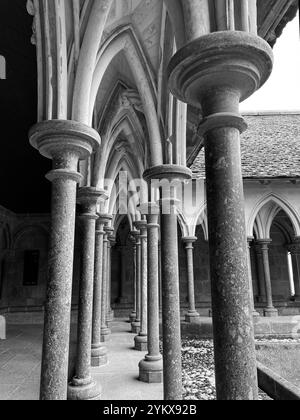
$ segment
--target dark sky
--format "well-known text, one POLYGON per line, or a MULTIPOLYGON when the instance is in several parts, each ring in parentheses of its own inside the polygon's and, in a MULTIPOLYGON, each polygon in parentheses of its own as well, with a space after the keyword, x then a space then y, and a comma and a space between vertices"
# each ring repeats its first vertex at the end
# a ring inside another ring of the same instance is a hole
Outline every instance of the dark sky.
POLYGON ((28 130, 36 122, 37 114, 37 89, 36 48, 31 44, 32 26, 32 18, 26 11, 26 0, 0 0, 0 54, 6 58, 7 68, 7 80, 0 80, 0 140, 1 144, 0 161, 0 205, 18 213, 25 213, 49 211, 50 195, 50 185, 45 179, 45 174, 51 167, 51 162, 40 156, 38 152, 30 146, 28 139, 28 130))

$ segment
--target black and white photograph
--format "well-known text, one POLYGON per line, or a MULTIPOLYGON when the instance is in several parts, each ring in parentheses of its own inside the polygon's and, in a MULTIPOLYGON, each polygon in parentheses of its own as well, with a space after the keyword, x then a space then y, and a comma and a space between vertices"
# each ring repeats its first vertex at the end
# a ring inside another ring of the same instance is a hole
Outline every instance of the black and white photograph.
POLYGON ((94 410, 101 417, 200 416, 203 401, 300 401, 300 0, 0 0, 0 401, 95 401, 94 410))

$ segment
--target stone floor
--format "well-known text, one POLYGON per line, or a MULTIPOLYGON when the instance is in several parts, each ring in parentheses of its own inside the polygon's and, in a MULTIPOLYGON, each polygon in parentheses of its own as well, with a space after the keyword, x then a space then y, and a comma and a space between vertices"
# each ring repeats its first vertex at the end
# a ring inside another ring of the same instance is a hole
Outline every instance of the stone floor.
MULTIPOLYGON (((0 400, 37 400, 39 395, 40 367, 42 335, 42 326, 25 326, 7 326, 7 340, 0 342, 0 400)), ((133 350, 134 335, 129 333, 130 324, 123 322, 115 322, 112 326, 112 333, 111 341, 108 345, 110 358, 108 365, 101 368, 93 369, 94 377, 102 384, 103 392, 102 399, 107 400, 163 400, 163 390, 162 385, 151 385, 138 382, 138 364, 145 354, 133 350)))

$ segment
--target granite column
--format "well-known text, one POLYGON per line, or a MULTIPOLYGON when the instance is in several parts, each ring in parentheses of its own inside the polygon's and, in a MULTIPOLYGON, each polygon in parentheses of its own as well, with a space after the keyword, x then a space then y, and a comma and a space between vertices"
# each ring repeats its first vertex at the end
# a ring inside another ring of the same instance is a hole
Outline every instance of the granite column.
POLYGON ((147 215, 148 243, 148 287, 147 285, 148 295, 148 353, 139 365, 139 378, 142 382, 151 383, 161 383, 163 379, 163 366, 162 357, 160 353, 159 318, 159 271, 158 248, 159 227, 158 220, 160 211, 159 206, 153 203, 149 203, 142 207, 142 212, 147 215))
POLYGON ((77 184, 81 181, 81 176, 78 172, 78 166, 79 160, 88 158, 100 143, 99 133, 89 127, 74 121, 53 120, 39 123, 31 129, 29 135, 31 144, 40 151, 42 155, 53 160, 53 170, 46 176, 52 183, 51 233, 50 237, 47 292, 45 310, 44 338, 43 343, 40 396, 41 400, 67 400, 70 329, 74 248, 76 201, 77 184))
POLYGON ((139 334, 135 338, 135 349, 139 351, 147 351, 148 346, 147 341, 147 221, 140 221, 135 223, 135 227, 140 230, 141 252, 141 278, 140 282, 141 286, 140 292, 141 300, 141 317, 140 330, 139 334))
POLYGON ((267 306, 264 310, 264 313, 265 317, 277 317, 278 315, 278 310, 274 307, 273 300, 272 287, 270 270, 269 257, 269 245, 273 242, 269 239, 261 239, 263 240, 258 240, 257 242, 261 247, 263 265, 264 273, 265 286, 266 292, 267 306))
POLYGON ((196 311, 195 298, 194 270, 194 260, 193 256, 194 248, 193 244, 196 242, 197 238, 195 237, 186 237, 182 239, 185 245, 187 260, 187 270, 188 290, 189 308, 188 312, 185 317, 186 322, 190 323, 200 321, 200 314, 196 311))
POLYGON ((97 205, 100 198, 103 193, 91 187, 84 187, 79 189, 78 197, 77 201, 81 208, 80 216, 82 227, 82 269, 80 281, 79 296, 78 321, 77 350, 77 355, 75 369, 75 374, 68 388, 68 400, 93 400, 100 399, 101 391, 100 386, 92 379, 91 372, 91 353, 93 306, 93 290, 94 278, 95 256, 95 239, 96 221, 98 217, 96 213, 97 205))
POLYGON ((170 62, 168 70, 171 92, 180 100, 201 109, 202 118, 197 133, 204 138, 206 169, 207 200, 210 254, 215 361, 217 400, 256 400, 258 396, 257 373, 253 319, 250 298, 245 215, 240 148, 240 134, 248 127, 239 112, 239 103, 248 98, 265 83, 271 73, 273 64, 273 54, 268 44, 255 34, 239 31, 228 30, 208 34, 195 38, 177 52, 170 62))
POLYGON ((94 285, 93 306, 92 337, 92 342, 91 361, 92 367, 98 367, 107 364, 107 350, 105 346, 101 343, 101 321, 102 299, 103 266, 103 250, 105 231, 104 232, 105 219, 99 216, 96 225, 95 261, 94 285))

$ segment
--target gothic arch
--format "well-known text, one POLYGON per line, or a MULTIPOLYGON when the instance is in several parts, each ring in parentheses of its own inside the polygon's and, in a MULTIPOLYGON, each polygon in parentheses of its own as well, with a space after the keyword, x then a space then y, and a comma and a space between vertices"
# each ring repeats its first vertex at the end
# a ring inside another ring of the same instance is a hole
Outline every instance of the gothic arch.
POLYGON ((156 107, 157 95, 154 79, 151 70, 141 46, 131 26, 128 25, 117 30, 104 44, 100 49, 94 74, 90 98, 89 119, 87 123, 91 124, 94 109, 97 95, 103 77, 114 57, 120 53, 124 54, 135 78, 136 85, 141 99, 148 127, 150 143, 149 147, 151 152, 151 164, 155 166, 163 163, 163 158, 161 136, 156 107))
POLYGON ((260 199, 256 204, 253 209, 248 221, 247 230, 247 235, 252 238, 255 223, 256 221, 256 231, 257 235, 262 236, 260 239, 265 239, 269 237, 270 233, 270 229, 274 219, 280 210, 284 210, 291 222, 294 230, 295 236, 300 236, 300 217, 298 213, 288 201, 282 197, 278 195, 273 193, 269 193, 260 199), (264 214, 261 212, 264 211, 264 214))

